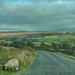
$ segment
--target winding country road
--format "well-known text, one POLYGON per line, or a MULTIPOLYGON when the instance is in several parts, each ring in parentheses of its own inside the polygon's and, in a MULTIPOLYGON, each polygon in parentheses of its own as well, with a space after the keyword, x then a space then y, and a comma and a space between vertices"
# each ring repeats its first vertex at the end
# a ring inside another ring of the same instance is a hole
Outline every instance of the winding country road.
POLYGON ((75 61, 72 60, 64 57, 55 53, 51 52, 43 51, 44 50, 40 50, 39 49, 38 54, 36 58, 29 69, 28 70, 18 74, 19 75, 75 75, 75 61))

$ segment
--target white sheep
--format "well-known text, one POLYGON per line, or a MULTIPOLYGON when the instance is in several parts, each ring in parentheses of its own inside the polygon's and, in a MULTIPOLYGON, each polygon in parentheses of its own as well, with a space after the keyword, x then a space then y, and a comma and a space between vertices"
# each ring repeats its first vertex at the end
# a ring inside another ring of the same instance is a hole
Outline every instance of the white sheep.
POLYGON ((19 63, 18 59, 11 59, 13 60, 9 60, 3 67, 3 70, 9 69, 10 71, 10 69, 14 70, 18 70, 19 63))

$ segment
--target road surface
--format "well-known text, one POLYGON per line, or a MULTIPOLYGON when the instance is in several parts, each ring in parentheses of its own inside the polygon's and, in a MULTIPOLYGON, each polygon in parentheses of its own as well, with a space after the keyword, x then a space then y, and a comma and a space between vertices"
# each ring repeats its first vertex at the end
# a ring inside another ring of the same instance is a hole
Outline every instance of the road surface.
POLYGON ((19 75, 75 75, 75 61, 64 57, 55 53, 51 52, 43 51, 44 50, 40 50, 39 49, 38 54, 36 58, 29 69, 28 70, 18 74, 19 75))

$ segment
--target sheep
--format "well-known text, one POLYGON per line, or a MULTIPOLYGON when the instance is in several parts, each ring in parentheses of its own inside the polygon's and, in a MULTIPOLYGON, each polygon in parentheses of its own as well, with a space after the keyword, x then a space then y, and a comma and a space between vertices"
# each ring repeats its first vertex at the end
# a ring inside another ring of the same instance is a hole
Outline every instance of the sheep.
POLYGON ((16 70, 17 71, 18 70, 19 62, 17 59, 11 59, 13 60, 9 60, 3 67, 3 70, 9 69, 10 70, 16 70))

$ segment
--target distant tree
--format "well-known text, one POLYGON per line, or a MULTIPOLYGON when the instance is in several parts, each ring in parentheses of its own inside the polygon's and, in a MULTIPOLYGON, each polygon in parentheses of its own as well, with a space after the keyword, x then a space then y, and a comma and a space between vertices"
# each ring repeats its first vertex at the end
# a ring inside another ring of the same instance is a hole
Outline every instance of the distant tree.
POLYGON ((58 43, 54 42, 50 43, 52 44, 52 48, 57 51, 58 49, 59 51, 58 43))
POLYGON ((72 46, 72 50, 75 50, 75 46, 72 46))
POLYGON ((62 49, 62 43, 60 42, 58 42, 58 50, 62 49))
POLYGON ((62 44, 62 48, 66 50, 71 50, 72 46, 70 42, 66 41, 65 43, 65 40, 62 44))
POLYGON ((11 41, 1 40, 0 43, 1 46, 9 46, 13 43, 11 41))
POLYGON ((51 49, 51 45, 46 44, 48 45, 46 45, 46 50, 50 50, 51 49))
POLYGON ((24 42, 20 42, 14 41, 11 45, 11 46, 19 48, 21 48, 26 45, 24 42))
POLYGON ((27 44, 25 45, 32 47, 34 47, 33 43, 31 42, 27 42, 27 44))
POLYGON ((47 45, 43 42, 41 42, 40 47, 42 49, 46 49, 45 46, 47 45))

